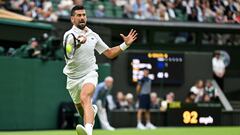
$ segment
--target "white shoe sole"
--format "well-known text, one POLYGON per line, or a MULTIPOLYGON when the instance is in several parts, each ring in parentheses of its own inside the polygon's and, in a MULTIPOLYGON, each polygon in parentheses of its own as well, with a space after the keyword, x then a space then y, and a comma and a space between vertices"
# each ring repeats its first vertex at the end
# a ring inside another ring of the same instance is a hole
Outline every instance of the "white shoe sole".
POLYGON ((87 135, 87 133, 85 129, 82 125, 78 124, 76 127, 77 134, 80 135, 87 135))

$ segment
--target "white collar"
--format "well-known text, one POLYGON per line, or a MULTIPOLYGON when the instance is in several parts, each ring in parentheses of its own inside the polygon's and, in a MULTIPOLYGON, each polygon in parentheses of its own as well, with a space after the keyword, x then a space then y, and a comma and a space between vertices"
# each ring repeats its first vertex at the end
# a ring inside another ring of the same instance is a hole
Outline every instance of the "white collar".
POLYGON ((84 34, 85 35, 87 33, 92 32, 92 30, 86 26, 85 26, 84 30, 79 29, 79 28, 74 25, 73 24, 72 29, 73 31, 79 34, 84 34))

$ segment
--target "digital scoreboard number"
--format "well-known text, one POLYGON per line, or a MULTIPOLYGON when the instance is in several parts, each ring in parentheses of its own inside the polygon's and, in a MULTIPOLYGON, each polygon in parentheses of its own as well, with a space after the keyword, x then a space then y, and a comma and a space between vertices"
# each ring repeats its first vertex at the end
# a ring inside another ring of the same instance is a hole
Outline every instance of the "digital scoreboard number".
POLYGON ((157 52, 140 52, 138 53, 134 52, 130 52, 129 54, 128 52, 129 70, 129 78, 131 83, 133 84, 143 77, 143 68, 148 68, 150 72, 149 77, 152 81, 153 84, 172 84, 179 85, 183 83, 184 77, 184 54, 182 53, 177 53, 157 52))
POLYGON ((204 104, 204 107, 202 103, 200 106, 198 104, 194 104, 188 105, 190 104, 186 104, 177 108, 169 108, 167 111, 167 125, 170 126, 212 126, 216 126, 221 124, 221 105, 217 104, 204 104))
POLYGON ((198 112, 196 111, 190 111, 192 112, 188 111, 184 111, 182 115, 183 115, 183 123, 188 124, 197 124, 198 122, 198 112))

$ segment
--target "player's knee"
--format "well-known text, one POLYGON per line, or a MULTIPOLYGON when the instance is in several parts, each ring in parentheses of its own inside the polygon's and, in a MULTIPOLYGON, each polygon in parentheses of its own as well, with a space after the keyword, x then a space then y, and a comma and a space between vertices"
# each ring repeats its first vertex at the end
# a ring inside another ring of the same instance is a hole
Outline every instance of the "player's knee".
POLYGON ((80 98, 80 99, 82 105, 86 104, 90 101, 89 98, 90 100, 90 95, 89 95, 85 93, 81 93, 80 98))

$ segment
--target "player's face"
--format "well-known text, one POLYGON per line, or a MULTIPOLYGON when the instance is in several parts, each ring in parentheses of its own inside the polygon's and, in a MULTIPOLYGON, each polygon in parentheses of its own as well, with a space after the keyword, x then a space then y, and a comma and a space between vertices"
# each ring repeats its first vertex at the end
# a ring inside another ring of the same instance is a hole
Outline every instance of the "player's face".
POLYGON ((86 11, 84 10, 76 10, 74 16, 71 17, 71 20, 74 25, 80 29, 84 29, 86 25, 87 19, 86 15, 86 11))

